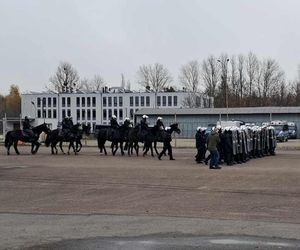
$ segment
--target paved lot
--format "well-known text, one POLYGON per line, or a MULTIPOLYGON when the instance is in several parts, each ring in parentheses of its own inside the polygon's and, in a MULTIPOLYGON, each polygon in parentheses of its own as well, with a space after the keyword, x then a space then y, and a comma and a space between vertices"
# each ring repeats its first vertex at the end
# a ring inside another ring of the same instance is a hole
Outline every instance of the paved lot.
POLYGON ((107 237, 136 236, 165 233, 173 233, 177 236, 188 234, 200 236, 213 235, 241 235, 271 237, 300 240, 300 187, 299 183, 300 171, 300 151, 278 151, 276 156, 250 160, 246 164, 224 167, 220 170, 210 170, 204 165, 194 163, 195 150, 182 148, 173 150, 176 161, 169 161, 166 156, 162 161, 150 156, 145 157, 111 156, 99 155, 97 148, 92 147, 86 148, 78 155, 49 155, 49 149, 41 148, 38 154, 33 156, 29 154, 29 147, 20 147, 21 156, 6 156, 4 148, 0 148, 0 240, 2 248, 11 247, 30 246, 70 239, 84 239, 92 237, 107 237))

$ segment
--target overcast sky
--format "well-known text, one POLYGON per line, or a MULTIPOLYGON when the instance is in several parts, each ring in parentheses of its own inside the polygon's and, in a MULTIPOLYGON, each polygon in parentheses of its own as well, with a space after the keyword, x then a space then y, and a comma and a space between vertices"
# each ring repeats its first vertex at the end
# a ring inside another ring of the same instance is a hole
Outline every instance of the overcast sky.
POLYGON ((81 77, 91 78, 96 74, 100 74, 110 86, 120 86, 122 72, 126 79, 131 81, 132 87, 136 87, 136 73, 140 65, 158 62, 164 64, 170 71, 174 79, 174 83, 178 82, 179 67, 191 60, 201 60, 212 54, 217 56, 223 52, 230 54, 247 54, 250 50, 260 57, 270 57, 276 59, 286 73, 288 79, 295 79, 297 66, 300 62, 300 34, 299 30, 300 20, 300 0, 294 0, 109 0, 105 1, 93 0, 0 0, 0 93, 7 93, 10 84, 18 84, 22 92, 31 91, 41 91, 49 81, 49 77, 54 74, 60 61, 68 61, 76 68, 81 77))

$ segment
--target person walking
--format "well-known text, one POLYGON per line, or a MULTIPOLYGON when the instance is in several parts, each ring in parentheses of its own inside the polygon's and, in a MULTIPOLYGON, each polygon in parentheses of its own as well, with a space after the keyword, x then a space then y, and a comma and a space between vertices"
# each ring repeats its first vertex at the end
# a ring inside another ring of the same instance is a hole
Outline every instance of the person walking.
POLYGON ((212 169, 221 169, 218 164, 219 162, 219 153, 217 147, 220 142, 220 136, 219 138, 218 128, 214 128, 210 135, 208 136, 207 143, 207 147, 210 152, 211 156, 209 168, 212 169))

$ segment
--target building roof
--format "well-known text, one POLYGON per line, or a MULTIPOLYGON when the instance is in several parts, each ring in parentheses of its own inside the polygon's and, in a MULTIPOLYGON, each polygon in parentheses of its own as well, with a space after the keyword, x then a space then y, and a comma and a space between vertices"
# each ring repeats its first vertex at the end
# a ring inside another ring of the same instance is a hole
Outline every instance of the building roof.
POLYGON ((298 107, 292 106, 294 107, 254 107, 232 108, 178 108, 170 108, 166 109, 162 108, 156 109, 151 108, 147 108, 139 110, 134 114, 138 115, 144 115, 142 114, 151 115, 204 115, 208 115, 231 114, 269 114, 296 113, 300 113, 300 106, 298 107))

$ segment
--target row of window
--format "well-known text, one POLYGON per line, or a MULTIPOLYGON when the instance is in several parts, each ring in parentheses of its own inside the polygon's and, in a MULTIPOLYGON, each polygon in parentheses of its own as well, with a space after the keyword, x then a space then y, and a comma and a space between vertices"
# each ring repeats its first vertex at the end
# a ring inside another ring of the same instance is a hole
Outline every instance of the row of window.
POLYGON ((43 118, 56 119, 57 117, 57 111, 56 109, 50 110, 52 109, 44 110, 46 109, 42 110, 44 109, 38 109, 37 112, 37 118, 43 118))
POLYGON ((93 110, 87 109, 88 110, 81 109, 83 110, 78 109, 76 110, 77 120, 96 120, 96 109, 91 109, 93 110))
POLYGON ((143 106, 141 107, 145 106, 149 107, 150 105, 150 96, 134 96, 136 97, 130 96, 130 104, 131 108, 133 106, 143 106))
POLYGON ((123 98, 122 96, 116 97, 117 96, 113 97, 103 97, 103 107, 113 107, 111 106, 118 107, 116 106, 120 107, 123 107, 123 98))
POLYGON ((178 100, 177 96, 157 96, 157 104, 158 108, 160 106, 172 106, 176 107, 178 104, 178 100))
POLYGON ((43 107, 56 107, 57 103, 57 98, 55 97, 46 97, 48 98, 44 97, 42 98, 38 97, 37 100, 37 106, 38 108, 43 107))
POLYGON ((91 107, 96 107, 96 97, 77 97, 76 100, 76 106, 79 107, 85 107, 85 106, 89 107, 93 106, 91 107))

